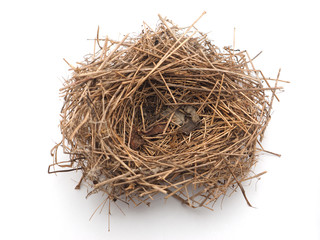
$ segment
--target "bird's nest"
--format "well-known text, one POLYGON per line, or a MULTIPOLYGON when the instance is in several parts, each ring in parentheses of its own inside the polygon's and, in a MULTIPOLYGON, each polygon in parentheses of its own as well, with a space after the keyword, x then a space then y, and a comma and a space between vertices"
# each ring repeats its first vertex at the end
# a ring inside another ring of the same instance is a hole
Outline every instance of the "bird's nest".
POLYGON ((51 166, 70 167, 63 170, 49 170, 53 172, 79 170, 83 176, 77 187, 84 181, 92 188, 90 194, 101 191, 106 193, 109 200, 120 200, 137 205, 144 203, 148 204, 155 194, 162 193, 165 199, 172 196, 192 207, 205 207, 210 208, 215 201, 229 190, 240 188, 248 204, 250 204, 245 195, 242 182, 257 176, 252 171, 252 166, 256 164, 259 146, 270 117, 271 106, 277 89, 277 83, 272 87, 260 71, 255 69, 247 52, 225 47, 222 51, 207 39, 207 35, 200 32, 192 25, 186 28, 180 28, 169 20, 159 16, 160 20, 155 30, 145 24, 141 33, 137 35, 127 35, 120 41, 114 41, 108 38, 95 40, 97 50, 76 67, 69 64, 73 74, 61 90, 64 97, 60 126, 63 140, 53 148, 54 162, 51 166), (57 160, 57 150, 60 146, 70 157, 68 164, 57 160))

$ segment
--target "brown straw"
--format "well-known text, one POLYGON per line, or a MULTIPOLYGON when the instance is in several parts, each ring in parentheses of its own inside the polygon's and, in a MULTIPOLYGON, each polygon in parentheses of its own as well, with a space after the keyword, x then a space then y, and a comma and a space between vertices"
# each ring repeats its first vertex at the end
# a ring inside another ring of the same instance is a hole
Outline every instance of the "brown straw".
POLYGON ((81 171, 83 175, 77 189, 83 180, 93 189, 89 194, 101 191, 107 194, 107 199, 114 201, 119 200, 136 205, 143 203, 148 204, 155 194, 163 193, 165 199, 173 197, 192 207, 205 207, 211 209, 216 200, 230 190, 240 189, 248 205, 251 206, 245 194, 242 182, 264 174, 252 174, 252 168, 256 163, 259 150, 257 146, 261 141, 268 122, 272 105, 280 81, 278 77, 273 88, 260 71, 256 70, 247 52, 225 47, 222 51, 207 39, 207 35, 198 31, 194 26, 203 14, 189 28, 181 28, 165 18, 159 16, 159 23, 154 31, 146 23, 140 35, 127 35, 120 41, 115 41, 108 38, 95 40, 95 52, 76 67, 69 65, 73 74, 61 90, 64 98, 60 126, 63 140, 53 148, 54 163, 49 168, 49 173, 76 170, 81 171), (70 157, 70 161, 61 163, 57 160, 57 151, 60 146, 70 157), (50 170, 56 166, 64 167, 65 170, 50 170))

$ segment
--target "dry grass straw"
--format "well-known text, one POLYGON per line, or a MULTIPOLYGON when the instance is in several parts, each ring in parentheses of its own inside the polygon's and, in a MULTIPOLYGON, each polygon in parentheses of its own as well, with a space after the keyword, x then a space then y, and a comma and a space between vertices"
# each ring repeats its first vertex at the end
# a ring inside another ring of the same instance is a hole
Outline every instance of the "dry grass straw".
POLYGON ((260 143, 269 120, 272 103, 278 89, 278 79, 272 79, 277 82, 273 88, 260 71, 255 69, 247 52, 226 47, 222 51, 193 26, 200 18, 187 28, 181 28, 159 15, 159 23, 154 31, 145 23, 141 33, 135 36, 126 35, 121 41, 114 41, 108 38, 103 39, 95 38, 95 52, 76 67, 70 65, 73 75, 61 90, 64 97, 60 126, 63 140, 53 148, 54 162, 50 167, 55 166, 70 167, 65 170, 48 171, 53 172, 81 170, 83 175, 77 189, 84 180, 91 186, 91 194, 101 191, 107 194, 109 202, 119 200, 136 205, 143 203, 148 204, 155 194, 163 193, 165 198, 174 197, 192 207, 205 207, 211 209, 214 202, 228 191, 240 188, 246 201, 250 205, 243 188, 242 182, 264 174, 253 175, 252 166, 256 164, 260 143), (57 159, 57 151, 60 146, 70 157, 70 161, 61 163, 57 159))

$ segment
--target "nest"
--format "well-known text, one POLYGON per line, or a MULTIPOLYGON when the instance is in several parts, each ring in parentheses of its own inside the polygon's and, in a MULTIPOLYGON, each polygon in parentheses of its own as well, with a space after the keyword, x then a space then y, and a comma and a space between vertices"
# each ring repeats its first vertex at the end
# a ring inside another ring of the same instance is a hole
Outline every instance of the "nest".
POLYGON ((263 174, 253 174, 252 167, 256 164, 259 151, 264 148, 259 146, 270 117, 270 113, 278 82, 272 87, 260 71, 255 69, 247 52, 225 47, 222 51, 208 39, 206 34, 200 32, 192 25, 186 28, 180 28, 169 20, 159 16, 159 23, 154 30, 145 23, 141 34, 128 34, 120 41, 96 38, 94 53, 88 56, 75 67, 71 65, 72 77, 66 81, 61 91, 64 98, 60 126, 63 140, 53 148, 54 162, 51 166, 69 167, 49 172, 58 172, 78 170, 82 172, 82 177, 76 189, 85 181, 90 187, 90 194, 103 191, 110 201, 121 200, 136 206, 142 203, 149 204, 156 194, 162 193, 165 199, 171 196, 192 207, 205 207, 210 209, 219 197, 239 188, 248 204, 250 205, 242 185, 243 182, 263 174), (58 162, 57 153, 59 146, 71 159, 66 162, 58 162))

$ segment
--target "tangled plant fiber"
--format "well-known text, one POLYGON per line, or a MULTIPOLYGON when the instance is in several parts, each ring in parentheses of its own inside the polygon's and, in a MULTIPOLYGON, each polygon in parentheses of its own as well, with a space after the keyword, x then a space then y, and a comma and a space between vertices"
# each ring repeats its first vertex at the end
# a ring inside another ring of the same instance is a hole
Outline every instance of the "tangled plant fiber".
POLYGON ((89 194, 103 191, 107 195, 106 200, 113 201, 119 200, 136 205, 143 203, 148 205, 155 194, 162 193, 165 199, 173 197, 192 207, 205 207, 210 209, 219 197, 239 188, 249 206, 242 183, 263 174, 254 175, 252 168, 256 163, 258 153, 262 150, 261 141, 270 118, 272 104, 278 90, 279 74, 277 79, 266 79, 261 71, 255 69, 247 52, 225 47, 222 51, 207 39, 207 35, 200 32, 194 26, 201 16, 190 27, 180 28, 169 20, 159 15, 159 23, 154 31, 146 23, 141 33, 137 35, 127 35, 120 41, 115 41, 108 38, 95 40, 96 51, 76 67, 69 65, 73 74, 61 90, 64 98, 60 126, 63 140, 53 148, 54 163, 49 166, 49 173, 78 170, 82 172, 82 177, 76 188, 84 181, 91 187, 89 194), (58 162, 57 155, 59 146, 70 156, 69 162, 58 162), (68 168, 61 170, 50 170, 58 166, 68 168), (275 87, 270 86, 269 81, 275 81, 275 87))

